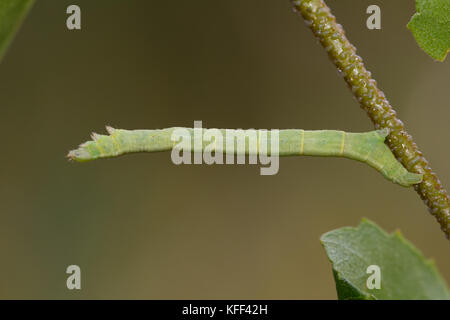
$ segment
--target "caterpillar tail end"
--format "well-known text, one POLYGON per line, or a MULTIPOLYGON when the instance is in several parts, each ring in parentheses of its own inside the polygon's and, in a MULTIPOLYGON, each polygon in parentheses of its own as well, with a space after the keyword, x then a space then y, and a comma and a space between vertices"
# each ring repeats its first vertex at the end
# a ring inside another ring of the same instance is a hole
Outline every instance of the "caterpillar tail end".
POLYGON ((385 140, 388 135, 389 135, 391 130, 389 128, 385 127, 385 128, 377 130, 376 131, 376 132, 380 137, 383 141, 385 140))
POLYGON ((399 184, 402 186, 406 187, 410 187, 416 184, 418 184, 422 182, 423 176, 422 174, 413 173, 411 172, 407 172, 407 173, 396 179, 394 179, 394 182, 399 184))
MULTIPOLYGON (((416 184, 417 184, 421 183, 423 178, 423 174, 413 173, 408 171, 404 168, 401 175, 393 179, 392 178, 393 182, 405 187, 410 187, 416 184)), ((384 141, 390 133, 391 129, 386 127, 375 131, 376 132, 381 140, 384 141)))

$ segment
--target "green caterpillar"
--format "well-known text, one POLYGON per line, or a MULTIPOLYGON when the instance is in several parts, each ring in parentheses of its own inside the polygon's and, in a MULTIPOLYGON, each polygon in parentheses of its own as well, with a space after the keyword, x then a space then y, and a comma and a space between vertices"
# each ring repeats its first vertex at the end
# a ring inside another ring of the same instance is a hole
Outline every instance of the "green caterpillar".
MULTIPOLYGON (((384 141, 390 130, 385 129, 363 133, 352 133, 334 130, 318 130, 310 131, 298 129, 277 130, 278 138, 278 156, 326 156, 343 157, 360 161, 365 163, 382 173, 386 179, 403 186, 408 187, 422 182, 422 175, 409 172, 397 161, 384 141)), ((100 158, 116 157, 127 153, 168 151, 179 148, 178 140, 173 140, 172 135, 176 129, 178 138, 190 139, 190 146, 195 146, 195 130, 203 130, 200 135, 209 130, 216 130, 225 137, 222 141, 214 142, 214 151, 237 155, 253 155, 261 153, 260 144, 260 137, 264 135, 266 155, 271 155, 271 131, 263 130, 252 130, 257 134, 258 145, 256 149, 249 148, 251 136, 248 130, 181 128, 177 127, 153 130, 126 130, 107 127, 108 135, 92 134, 92 141, 85 142, 77 149, 69 152, 68 158, 79 162, 94 160, 100 158), (235 138, 245 142, 245 149, 235 148, 236 142, 230 140, 235 138)), ((201 139, 198 151, 204 151, 207 145, 210 149, 211 142, 206 142, 201 139)), ((194 148, 187 146, 182 150, 192 152, 194 148)))

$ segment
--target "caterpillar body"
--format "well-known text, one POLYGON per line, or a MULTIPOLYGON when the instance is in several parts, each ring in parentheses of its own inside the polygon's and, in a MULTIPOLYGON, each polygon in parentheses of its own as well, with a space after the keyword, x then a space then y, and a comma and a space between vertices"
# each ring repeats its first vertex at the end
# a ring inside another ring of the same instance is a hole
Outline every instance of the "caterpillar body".
MULTIPOLYGON (((422 181, 422 175, 409 172, 398 162, 384 141, 390 130, 385 129, 362 133, 353 133, 335 130, 317 130, 285 129, 277 131, 278 137, 278 156, 319 156, 342 157, 363 162, 374 168, 389 180, 402 186, 409 187, 422 181)), ((68 155, 69 159, 81 162, 103 158, 114 157, 129 153, 169 151, 177 147, 178 142, 172 136, 175 130, 182 133, 186 139, 191 139, 191 146, 195 145, 195 128, 183 128, 177 127, 152 130, 126 130, 107 127, 108 135, 92 134, 92 140, 81 144, 78 149, 70 151, 68 155)), ((224 139, 218 142, 214 141, 214 151, 218 152, 250 155, 261 153, 260 147, 253 149, 249 148, 251 136, 248 130, 218 129, 199 129, 204 131, 209 130, 219 130, 224 139), (232 142, 233 148, 229 148, 230 139, 242 139, 245 143, 245 149, 235 148, 235 141, 232 142)), ((263 135, 266 142, 266 154, 271 155, 271 130, 255 130, 259 146, 259 140, 263 135)), ((200 145, 201 151, 212 143, 201 140, 200 145)), ((187 145, 184 151, 195 151, 187 145)))

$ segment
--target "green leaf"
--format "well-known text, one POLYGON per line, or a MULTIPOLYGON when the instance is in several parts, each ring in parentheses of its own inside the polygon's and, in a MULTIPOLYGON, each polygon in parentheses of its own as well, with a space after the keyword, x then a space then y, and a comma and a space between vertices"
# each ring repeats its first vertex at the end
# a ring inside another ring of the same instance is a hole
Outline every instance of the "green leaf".
POLYGON ((407 26, 412 32, 417 42, 421 48, 435 60, 443 61, 450 50, 450 0, 416 0, 416 9, 417 13, 414 14, 407 26))
POLYGON ((397 299, 401 300, 418 299, 422 300, 435 299, 450 299, 450 295, 443 279, 438 272, 433 262, 424 258, 421 252, 410 243, 398 232, 389 235, 371 221, 363 220, 357 228, 346 227, 328 232, 321 237, 321 241, 332 264, 339 299, 397 299), (368 279, 375 273, 371 272, 367 273, 367 268, 372 265, 380 267, 380 289, 369 289, 367 285, 368 279))
POLYGON ((35 0, 0 0, 0 59, 2 58, 13 37, 21 23, 21 22, 31 6, 35 0))

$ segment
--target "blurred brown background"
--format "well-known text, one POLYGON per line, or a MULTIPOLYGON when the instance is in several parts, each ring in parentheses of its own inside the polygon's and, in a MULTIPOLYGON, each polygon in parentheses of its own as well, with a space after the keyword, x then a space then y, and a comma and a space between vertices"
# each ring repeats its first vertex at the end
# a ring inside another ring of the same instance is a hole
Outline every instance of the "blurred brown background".
MULTIPOLYGON (((181 298, 336 299, 331 267, 318 239, 324 232, 344 226, 355 226, 366 216, 390 232, 398 228, 429 258, 434 258, 443 276, 450 281, 450 245, 414 190, 402 188, 383 179, 379 173, 365 165, 344 159, 299 157, 281 159, 279 174, 272 176, 259 176, 259 166, 174 166, 168 153, 135 155, 83 164, 67 162, 66 152, 89 138, 90 131, 104 132, 104 124, 126 129, 192 126, 194 120, 202 120, 205 127, 336 129, 362 131, 374 129, 301 18, 292 12, 289 0, 167 1, 119 0, 75 1, 40 0, 35 5, 0 66, 0 132, 2 139, 0 198, 0 243, 1 261, 0 298, 120 298, 177 299, 181 298), (82 11, 82 31, 68 31, 65 25, 67 5, 78 4, 82 11), (72 263, 82 268, 82 291, 67 291, 65 269, 72 263)), ((327 1, 368 67, 445 185, 450 188, 448 105, 450 61, 436 63, 418 47, 406 25, 414 11, 414 1, 332 0, 327 1), (377 3, 382 9, 382 31, 366 29, 366 7, 377 3)))

